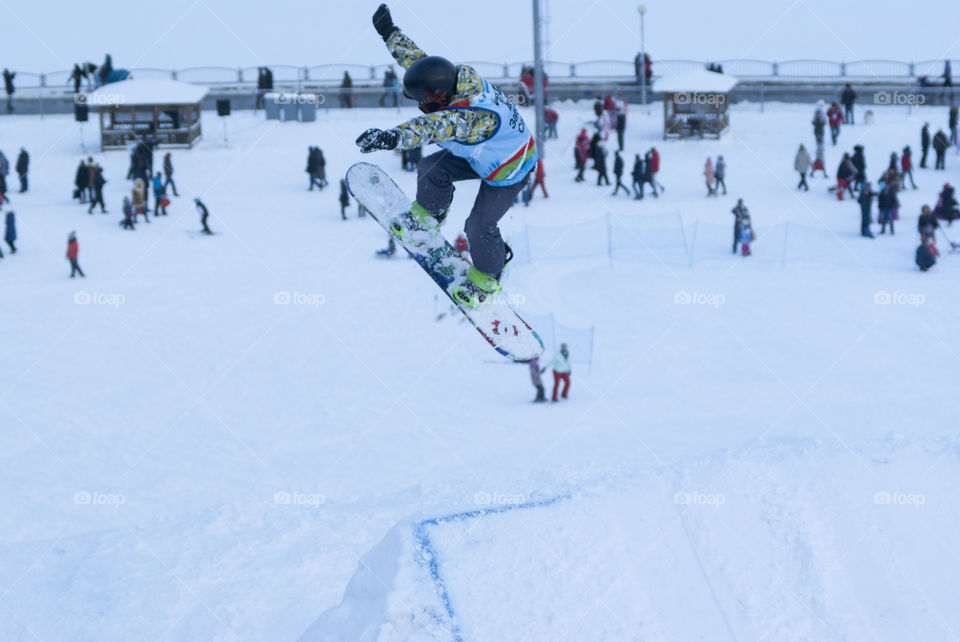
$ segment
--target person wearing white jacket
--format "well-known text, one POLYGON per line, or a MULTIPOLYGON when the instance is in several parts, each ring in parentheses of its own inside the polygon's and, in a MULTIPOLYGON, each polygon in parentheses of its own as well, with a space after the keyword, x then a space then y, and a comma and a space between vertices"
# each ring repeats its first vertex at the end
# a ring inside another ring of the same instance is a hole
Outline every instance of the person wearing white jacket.
POLYGON ((806 180, 807 173, 810 169, 812 162, 811 157, 805 147, 801 144, 795 157, 794 169, 800 173, 800 181, 798 185, 798 189, 802 188, 809 192, 809 187, 806 180))
POLYGON ((558 390, 560 382, 563 381, 564 385, 560 398, 567 399, 569 391, 571 370, 567 345, 565 343, 560 345, 560 352, 554 356, 548 367, 552 367, 554 382, 552 397, 553 402, 558 402, 558 390))

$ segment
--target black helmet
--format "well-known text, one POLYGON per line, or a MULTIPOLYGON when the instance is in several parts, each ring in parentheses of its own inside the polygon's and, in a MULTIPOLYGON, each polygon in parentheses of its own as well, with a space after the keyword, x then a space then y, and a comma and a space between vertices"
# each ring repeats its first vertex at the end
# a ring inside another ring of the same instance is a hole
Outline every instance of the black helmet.
POLYGON ((439 56, 426 56, 415 61, 406 71, 403 79, 404 91, 405 96, 421 104, 432 103, 445 104, 456 94, 457 78, 458 74, 456 66, 448 60, 439 56))

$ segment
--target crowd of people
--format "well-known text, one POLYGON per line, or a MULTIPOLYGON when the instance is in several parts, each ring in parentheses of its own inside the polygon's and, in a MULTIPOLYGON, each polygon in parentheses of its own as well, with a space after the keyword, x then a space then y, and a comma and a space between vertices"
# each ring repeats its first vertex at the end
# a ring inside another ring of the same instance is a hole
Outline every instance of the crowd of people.
MULTIPOLYGON (((847 194, 858 203, 860 210, 860 235, 866 238, 875 238, 871 225, 880 225, 879 235, 895 235, 895 223, 900 217, 900 193, 907 188, 918 189, 914 176, 915 167, 911 145, 904 145, 900 152, 892 151, 887 165, 880 173, 875 186, 868 178, 864 144, 855 144, 852 150, 843 154, 836 171, 836 185, 830 188, 841 202, 847 194), (877 208, 876 220, 873 214, 874 202, 877 208)), ((829 124, 832 142, 835 146, 840 135, 841 126, 853 125, 856 94, 848 83, 841 93, 839 103, 834 101, 828 109, 822 100, 816 106, 812 122, 817 152, 816 160, 812 159, 804 144, 800 145, 794 159, 794 168, 801 176, 797 188, 809 192, 808 176, 813 177, 818 169, 827 177, 824 160, 824 148, 825 127, 829 124)), ((960 216, 952 185, 945 183, 934 208, 923 205, 918 224, 920 243, 916 253, 916 263, 924 272, 933 266, 939 254, 936 245, 936 231, 940 229, 939 222, 946 221, 948 226, 960 216)), ((930 148, 935 154, 934 171, 945 171, 947 151, 953 146, 960 153, 958 138, 958 107, 952 104, 947 111, 947 128, 949 135, 941 127, 931 137, 929 121, 920 130, 920 169, 926 169, 930 148)))

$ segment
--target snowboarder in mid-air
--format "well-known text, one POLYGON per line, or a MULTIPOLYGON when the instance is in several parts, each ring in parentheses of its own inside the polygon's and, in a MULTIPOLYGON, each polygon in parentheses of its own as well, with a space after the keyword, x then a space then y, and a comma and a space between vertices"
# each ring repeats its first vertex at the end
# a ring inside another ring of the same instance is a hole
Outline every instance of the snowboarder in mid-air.
POLYGON ((368 129, 355 141, 364 153, 380 150, 407 150, 436 142, 443 150, 424 158, 419 162, 416 199, 411 208, 392 229, 400 239, 411 231, 437 230, 446 218, 456 181, 481 180, 480 189, 464 226, 471 252, 472 264, 463 285, 450 292, 460 304, 476 308, 490 295, 501 290, 499 281, 508 258, 508 248, 502 239, 498 224, 524 186, 539 157, 532 133, 516 109, 503 94, 468 65, 456 65, 440 56, 428 56, 394 25, 389 8, 383 3, 373 15, 373 25, 393 56, 404 69, 403 94, 416 102, 424 114, 387 130, 368 129))

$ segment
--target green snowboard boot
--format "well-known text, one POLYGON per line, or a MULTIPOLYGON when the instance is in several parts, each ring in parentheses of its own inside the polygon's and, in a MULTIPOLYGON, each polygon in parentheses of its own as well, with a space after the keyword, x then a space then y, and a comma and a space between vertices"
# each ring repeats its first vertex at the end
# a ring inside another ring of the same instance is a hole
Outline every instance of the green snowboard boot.
POLYGON ((456 302, 464 306, 477 309, 490 295, 500 292, 502 288, 501 284, 494 277, 471 266, 467 270, 467 279, 452 289, 451 294, 456 302))
POLYGON ((402 214, 390 222, 390 229, 397 238, 404 239, 412 232, 426 231, 435 232, 439 231, 442 223, 446 216, 446 211, 439 217, 435 217, 428 211, 415 201, 409 211, 402 214))

